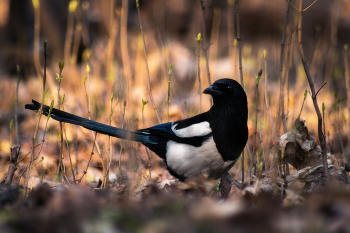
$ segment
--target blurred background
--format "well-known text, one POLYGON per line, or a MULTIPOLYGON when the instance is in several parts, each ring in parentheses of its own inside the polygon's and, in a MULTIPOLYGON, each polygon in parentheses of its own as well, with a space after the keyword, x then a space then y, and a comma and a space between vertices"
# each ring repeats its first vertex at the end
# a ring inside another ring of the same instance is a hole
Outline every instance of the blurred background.
MULTIPOLYGON (((57 108, 59 60, 64 60, 63 78, 60 87, 60 96, 65 95, 63 109, 68 112, 88 118, 88 106, 83 80, 88 75, 85 85, 91 89, 91 118, 102 123, 109 124, 111 106, 114 111, 111 122, 113 126, 134 130, 159 124, 150 102, 146 104, 142 115, 142 100, 149 100, 148 89, 148 76, 145 64, 143 40, 135 1, 121 0, 103 0, 79 1, 57 0, 42 1, 36 0, 0 0, 0 148, 1 178, 7 172, 9 148, 14 145, 15 130, 10 131, 10 121, 14 118, 15 112, 17 78, 20 78, 18 97, 19 142, 23 154, 29 152, 37 121, 36 114, 23 108, 34 99, 40 102, 42 93, 42 77, 44 62, 43 42, 47 39, 47 76, 45 104, 49 105, 53 99, 57 108), (85 71, 88 64, 91 70, 89 74, 85 71), (18 76, 17 64, 21 68, 18 76)), ((147 53, 151 86, 154 100, 162 122, 167 122, 168 79, 170 79, 170 95, 169 120, 174 121, 198 114, 200 104, 202 113, 210 108, 210 97, 203 94, 201 104, 199 93, 209 85, 205 51, 207 55, 211 82, 221 78, 231 78, 239 81, 237 33, 235 0, 205 0, 204 34, 202 9, 199 2, 194 0, 140 0, 140 13, 147 53), (200 55, 198 60, 198 44, 195 38, 202 33, 200 55), (200 66, 201 91, 198 82, 198 61, 200 66), (176 65, 169 76, 168 72, 170 63, 176 65)), ((302 41, 316 90, 327 82, 317 97, 319 106, 324 102, 328 149, 340 160, 346 159, 345 150, 348 141, 349 117, 345 76, 344 46, 350 42, 350 0, 319 1, 303 14, 302 41)), ((259 86, 258 138, 255 149, 265 158, 269 158, 271 144, 275 141, 271 123, 267 114, 264 93, 266 89, 272 117, 279 136, 284 133, 280 115, 280 87, 279 64, 282 34, 287 5, 284 0, 252 1, 241 1, 240 8, 240 20, 244 85, 248 97, 249 119, 249 147, 254 147, 255 103, 255 76, 260 69, 264 70, 259 86), (263 54, 266 50, 266 70, 263 54)), ((298 13, 291 7, 287 23, 282 77, 284 81, 284 110, 286 114, 287 131, 291 130, 303 103, 304 91, 309 89, 298 48, 297 29, 298 13)), ((120 167, 130 177, 145 180, 149 162, 145 148, 141 145, 113 138, 110 179, 118 179, 120 167)), ((44 158, 31 173, 35 176, 42 176, 51 180, 56 180, 60 150, 59 133, 59 123, 49 119, 45 141, 40 157, 44 158)), ((66 136, 76 173, 81 175, 86 167, 90 156, 94 138, 88 130, 65 124, 66 136)), ((101 151, 96 151, 85 180, 92 183, 101 179, 102 167, 101 155, 109 153, 108 138, 97 134, 97 142, 101 151)), ((309 94, 305 101, 301 118, 305 120, 311 135, 317 138, 317 117, 309 94)), ((150 152, 153 182, 171 178, 161 161, 150 152)), ((42 140, 46 122, 43 117, 37 137, 37 142, 42 140)), ((230 173, 240 179, 241 165, 239 161, 230 173)), ((65 144, 63 153, 65 166, 69 166, 68 151, 65 144)), ((29 155, 19 166, 18 175, 22 172, 29 160, 29 155)), ((311 4, 313 0, 304 0, 304 6, 311 4)), ((248 170, 250 162, 248 157, 245 162, 248 170)), ((70 169, 66 171, 70 178, 70 169)))

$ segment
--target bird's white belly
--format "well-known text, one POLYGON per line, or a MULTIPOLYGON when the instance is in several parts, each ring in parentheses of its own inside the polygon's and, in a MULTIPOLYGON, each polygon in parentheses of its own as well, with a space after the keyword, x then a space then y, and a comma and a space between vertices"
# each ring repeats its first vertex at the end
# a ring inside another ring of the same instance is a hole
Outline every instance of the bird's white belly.
POLYGON ((168 167, 176 173, 187 178, 203 174, 207 175, 210 178, 219 178, 222 174, 227 171, 233 166, 236 161, 223 161, 223 160, 216 147, 213 137, 211 137, 203 143, 201 147, 195 147, 191 145, 183 144, 172 141, 167 142, 167 151, 166 158, 168 167))

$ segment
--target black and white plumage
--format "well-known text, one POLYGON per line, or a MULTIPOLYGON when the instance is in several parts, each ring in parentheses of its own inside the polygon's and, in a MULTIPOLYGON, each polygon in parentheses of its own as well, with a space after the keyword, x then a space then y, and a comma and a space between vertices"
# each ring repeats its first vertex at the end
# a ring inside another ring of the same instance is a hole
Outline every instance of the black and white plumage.
MULTIPOLYGON (((246 94, 239 83, 231 79, 220 79, 215 82, 202 93, 209 94, 213 97, 213 106, 209 111, 190 118, 174 122, 161 124, 148 128, 132 132, 103 124, 80 117, 55 109, 52 110, 51 117, 56 120, 82 126, 88 129, 104 134, 124 139, 140 142, 154 152, 164 160, 170 173, 175 177, 181 180, 203 174, 207 175, 210 179, 218 179, 233 166, 238 159, 247 141, 248 136, 247 119, 248 115, 246 94)), ((31 110, 39 110, 41 105, 37 102, 33 100, 33 104, 28 104, 24 107, 31 110)), ((43 114, 48 115, 49 107, 45 105, 43 107, 43 114)))

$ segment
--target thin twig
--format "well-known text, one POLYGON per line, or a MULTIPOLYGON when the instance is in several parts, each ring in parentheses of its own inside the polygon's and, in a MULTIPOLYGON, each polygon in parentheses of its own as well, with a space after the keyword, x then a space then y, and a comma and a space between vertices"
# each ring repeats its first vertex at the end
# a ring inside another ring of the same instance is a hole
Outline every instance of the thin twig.
POLYGON ((256 142, 257 130, 258 114, 259 96, 258 88, 260 79, 261 79, 262 71, 261 69, 258 74, 258 76, 256 76, 255 83, 256 83, 255 88, 255 127, 254 138, 253 155, 252 168, 254 168, 254 174, 256 177, 256 166, 257 162, 256 149, 256 142))
POLYGON ((200 67, 200 50, 201 34, 199 33, 197 37, 195 39, 197 42, 197 75, 199 86, 198 95, 199 93, 199 105, 198 114, 202 113, 201 112, 201 101, 202 97, 201 88, 201 84, 200 67))
MULTIPOLYGON (((40 144, 41 145, 37 156, 34 158, 34 161, 38 158, 42 150, 45 140, 45 138, 47 130, 48 122, 50 118, 51 117, 47 117, 47 119, 44 131, 43 137, 40 144)), ((53 101, 52 104, 50 105, 53 105, 53 101)))
POLYGON ((167 122, 169 122, 169 113, 170 97, 170 77, 172 73, 172 68, 173 70, 174 66, 171 62, 169 65, 168 78, 168 91, 167 106, 167 122))
MULTIPOLYGON (((241 40, 240 23, 239 4, 239 0, 236 0, 236 14, 237 38, 237 42, 239 54, 239 62, 240 78, 240 82, 243 89, 244 89, 243 75, 242 64, 242 51, 241 40)), ((245 170, 244 165, 244 151, 243 149, 241 158, 242 166, 242 184, 244 181, 244 174, 245 170)))
POLYGON ((293 31, 289 36, 285 42, 284 45, 287 45, 292 37, 296 31, 297 31, 298 27, 295 27, 293 31))
MULTIPOLYGON (((203 45, 204 49, 203 49, 206 61, 206 67, 208 82, 210 86, 211 84, 210 72, 209 65, 208 53, 208 49, 210 46, 209 44, 207 48, 206 45, 206 35, 205 18, 205 0, 199 0, 200 5, 201 5, 203 20, 203 45)), ((211 105, 213 104, 212 99, 210 99, 210 103, 211 105)))
MULTIPOLYGON (((59 122, 60 129, 59 133, 60 147, 60 156, 59 163, 57 171, 57 177, 59 180, 60 169, 63 173, 65 171, 63 161, 63 129, 62 122, 59 122)), ((60 88, 61 81, 63 80, 62 72, 64 67, 64 61, 59 60, 58 62, 59 70, 59 74, 57 74, 58 85, 57 94, 58 110, 60 110, 61 103, 60 88)), ((65 56, 67 56, 66 53, 65 56)), ((70 56, 70 53, 69 54, 70 56)))
POLYGON ((303 64, 307 79, 308 80, 312 95, 312 98, 315 110, 317 114, 318 122, 318 136, 321 146, 322 150, 323 162, 324 173, 327 181, 329 179, 329 175, 328 168, 327 159, 326 148, 324 142, 324 134, 322 128, 322 117, 317 101, 314 84, 312 78, 310 74, 309 69, 306 58, 305 57, 302 42, 302 17, 303 13, 302 10, 303 4, 303 0, 300 0, 299 9, 299 14, 298 35, 298 39, 300 55, 302 59, 302 64, 303 64))
POLYGON ((317 95, 322 88, 328 83, 326 81, 319 89, 316 93, 316 97, 317 95))
POLYGON ((73 33, 74 21, 74 13, 77 7, 78 2, 76 1, 70 1, 68 9, 68 14, 67 25, 65 41, 64 50, 64 59, 68 65, 69 63, 70 65, 71 57, 71 50, 73 33))
MULTIPOLYGON (((89 101, 90 99, 88 91, 86 87, 86 81, 88 76, 89 78, 90 69, 88 65, 87 66, 86 68, 87 76, 84 77, 84 87, 86 98, 87 103, 88 113, 89 120, 93 119, 91 118, 90 105, 90 101, 89 101)), ((97 141, 95 141, 95 145, 99 155, 101 154, 101 152, 97 141)), ((92 136, 93 139, 95 137, 95 133, 92 131, 90 131, 92 136)), ((90 82, 89 83, 90 77, 88 80, 89 84, 90 82)), ((90 87, 90 84, 89 85, 90 87)))
POLYGON ((143 29, 142 26, 140 13, 138 0, 136 0, 136 6, 139 18, 140 28, 143 41, 144 51, 145 62, 146 70, 148 77, 148 91, 149 97, 151 101, 152 106, 157 117, 159 123, 161 123, 161 119, 160 118, 157 110, 156 107, 153 97, 151 87, 151 82, 149 69, 148 64, 147 53, 146 46, 143 29))
POLYGON ((32 139, 32 149, 31 158, 29 162, 29 169, 28 169, 25 181, 25 187, 24 196, 22 197, 26 198, 27 194, 27 190, 28 182, 30 174, 31 169, 31 165, 33 161, 34 157, 34 152, 36 136, 38 131, 41 117, 42 113, 42 109, 44 102, 45 93, 46 75, 47 54, 48 55, 46 48, 47 48, 47 40, 45 40, 43 45, 44 47, 44 66, 43 85, 42 99, 41 103, 42 103, 38 114, 38 119, 36 127, 33 138, 32 139))
POLYGON ((308 7, 303 10, 304 13, 306 10, 307 10, 319 0, 315 0, 315 1, 308 6, 308 7))
POLYGON ((18 96, 20 80, 20 68, 18 64, 17 66, 17 80, 16 93, 16 97, 15 114, 15 118, 16 134, 16 144, 17 146, 19 145, 19 141, 18 124, 18 96))
MULTIPOLYGON (((121 160, 123 148, 123 140, 121 140, 121 146, 119 160, 119 167, 120 175, 122 178, 122 173, 121 162, 122 162, 121 160)), ((124 100, 123 104, 123 108, 122 123, 122 129, 124 129, 125 114, 126 104, 126 100, 124 100)))
POLYGON ((347 160, 349 164, 350 162, 350 84, 348 67, 347 52, 348 46, 346 45, 344 45, 343 55, 344 61, 344 66, 345 70, 344 74, 345 78, 347 95, 347 101, 348 115, 348 119, 347 136, 348 141, 347 144, 347 160))
POLYGON ((266 51, 264 49, 264 67, 265 71, 264 69, 265 83, 265 100, 266 106, 270 120, 272 125, 275 138, 276 141, 278 138, 276 131, 275 126, 270 110, 267 95, 267 82, 268 78, 267 73, 267 68, 266 55, 266 51))
MULTIPOLYGON (((71 153, 70 152, 68 140, 66 130, 66 125, 64 122, 64 128, 63 126, 65 137, 66 145, 67 149, 70 162, 71 170, 73 179, 73 183, 74 185, 76 181, 75 180, 75 175, 73 166, 71 157, 71 153)), ((64 102, 64 98, 62 98, 62 107, 64 112, 64 108, 63 104, 64 102)))
MULTIPOLYGON (((146 151, 149 161, 149 166, 148 164, 149 170, 149 180, 151 183, 151 157, 148 151, 147 147, 145 147, 146 151)), ((142 126, 144 129, 144 107, 148 102, 149 101, 144 101, 142 98, 142 106, 143 104, 142 109, 142 126)), ((170 74, 171 72, 169 68, 169 70, 169 86, 170 84, 170 74)), ((169 118, 168 121, 169 123, 169 118)), ((169 96, 168 97, 169 99, 169 96)))
MULTIPOLYGON (((93 145, 89 160, 87 166, 88 167, 84 170, 83 174, 80 179, 77 180, 76 185, 77 186, 79 185, 83 177, 84 177, 88 170, 92 157, 94 153, 93 150, 94 152, 95 143, 94 143, 93 144, 93 145)), ((95 132, 95 134, 94 141, 95 142, 96 140, 97 132, 95 132)))
POLYGON ((287 0, 284 0, 297 11, 300 12, 299 9, 298 9, 292 4, 287 0))
POLYGON ((120 49, 123 67, 123 72, 127 83, 126 84, 126 98, 128 102, 130 97, 130 93, 129 89, 131 85, 131 77, 132 75, 131 71, 129 54, 128 49, 128 35, 127 31, 128 27, 127 25, 128 21, 128 10, 129 0, 122 0, 121 7, 121 16, 120 41, 120 49))
POLYGON ((40 2, 38 1, 32 1, 34 9, 34 40, 33 38, 34 47, 33 51, 34 65, 38 76, 42 76, 43 74, 40 63, 40 2))
POLYGON ((303 108, 307 95, 307 90, 305 90, 304 95, 304 97, 300 112, 298 116, 298 118, 300 118, 303 108))
POLYGON ((341 129, 340 116, 340 103, 338 100, 338 103, 336 107, 337 109, 337 130, 338 138, 340 143, 342 156, 343 160, 342 158, 343 162, 346 158, 345 157, 345 152, 344 148, 343 141, 341 133, 341 129))
MULTIPOLYGON (((29 152, 18 161, 17 164, 18 164, 30 154, 32 150, 32 147, 29 152)), ((35 148, 39 146, 41 143, 40 141, 35 147, 35 148)))
MULTIPOLYGON (((285 37, 288 19, 290 7, 292 5, 291 1, 290 3, 287 7, 284 23, 284 27, 283 28, 281 44, 280 55, 279 68, 280 88, 280 103, 281 115, 283 126, 283 132, 286 133, 287 131, 287 127, 286 118, 284 110, 284 83, 282 71, 283 71, 284 50, 285 42, 285 37)), ((279 130, 279 125, 281 124, 278 124, 278 128, 279 130)))

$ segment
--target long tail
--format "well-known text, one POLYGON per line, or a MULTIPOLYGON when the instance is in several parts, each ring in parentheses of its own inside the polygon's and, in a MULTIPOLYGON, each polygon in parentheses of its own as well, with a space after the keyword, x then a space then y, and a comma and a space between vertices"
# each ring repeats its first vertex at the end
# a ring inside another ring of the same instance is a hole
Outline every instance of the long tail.
MULTIPOLYGON (((96 132, 103 134, 108 135, 122 139, 130 140, 150 144, 156 144, 150 138, 150 136, 138 131, 134 132, 129 131, 100 123, 68 113, 54 108, 52 110, 50 117, 51 118, 57 121, 69 123, 74 125, 78 125, 96 132)), ((25 109, 36 111, 40 110, 41 104, 33 99, 32 101, 33 104, 26 104, 25 109)), ((43 115, 48 116, 50 107, 46 105, 43 105, 43 115)))

